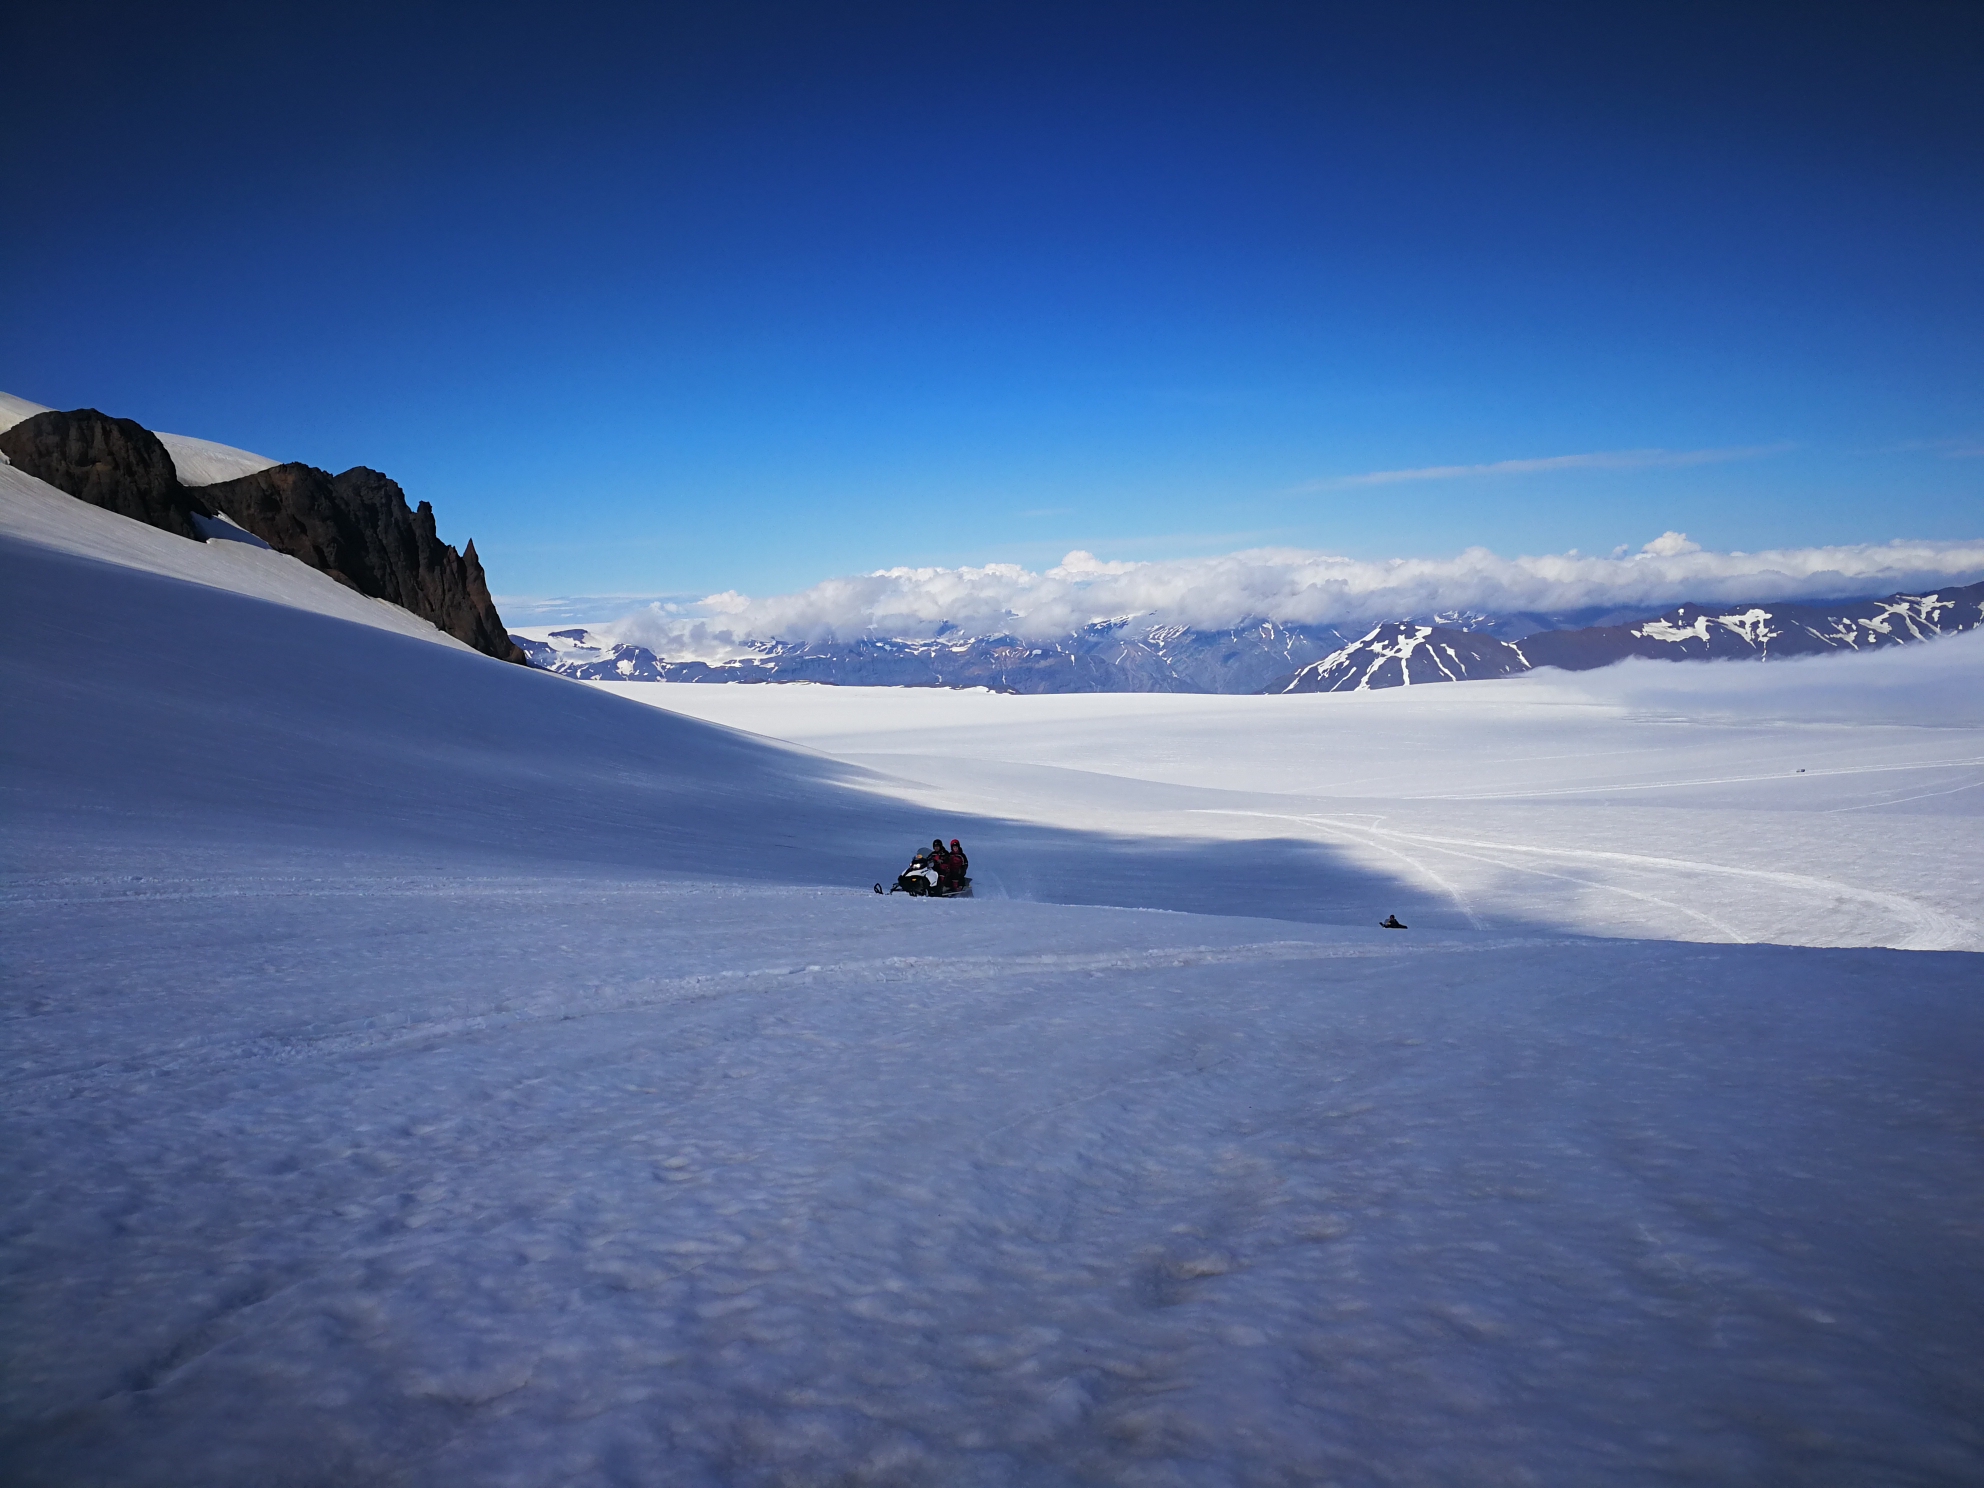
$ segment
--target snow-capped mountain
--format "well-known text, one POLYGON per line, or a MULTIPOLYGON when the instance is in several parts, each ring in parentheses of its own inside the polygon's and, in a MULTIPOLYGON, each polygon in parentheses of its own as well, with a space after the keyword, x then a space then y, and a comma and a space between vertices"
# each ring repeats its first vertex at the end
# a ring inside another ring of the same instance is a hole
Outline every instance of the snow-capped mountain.
POLYGON ((952 635, 931 639, 873 637, 852 641, 745 640, 728 658, 675 658, 587 627, 523 630, 510 635, 535 667, 586 680, 661 682, 807 682, 853 686, 980 687, 1007 693, 1138 692, 1220 693, 1343 691, 1511 676, 1545 665, 1581 671, 1633 656, 1685 659, 1738 656, 1759 659, 1900 644, 1975 627, 1984 611, 1984 583, 1961 588, 1822 606, 1774 604, 1709 608, 1689 603, 1648 619, 1595 610, 1576 616, 1504 615, 1452 612, 1380 623, 1354 638, 1334 627, 1265 621, 1224 630, 1201 630, 1131 617, 1100 621, 1056 640, 952 635))
POLYGON ((1215 632, 1137 622, 1134 617, 1098 622, 1071 636, 1043 643, 1015 638, 948 636, 932 640, 870 638, 849 642, 748 641, 745 656, 713 661, 664 658, 646 646, 623 642, 580 626, 511 633, 534 666, 587 680, 694 682, 810 682, 860 686, 975 687, 1015 693, 1108 692, 1247 693, 1344 645, 1348 638, 1334 627, 1285 625, 1269 622, 1215 632))
POLYGON ((1517 645, 1484 634, 1443 626, 1403 621, 1382 623, 1357 640, 1263 689, 1276 693, 1350 691, 1434 682, 1510 676, 1529 669, 1517 645))
POLYGON ((1265 691, 1283 693, 1365 690, 1422 683, 1512 676, 1541 666, 1584 671, 1635 656, 1662 659, 1744 658, 1758 660, 1905 644, 1974 628, 1984 619, 1984 583, 1953 589, 1825 606, 1775 604, 1710 607, 1687 604, 1638 623, 1540 631, 1515 640, 1502 640, 1478 630, 1403 622, 1379 624, 1355 641, 1269 685, 1265 691))

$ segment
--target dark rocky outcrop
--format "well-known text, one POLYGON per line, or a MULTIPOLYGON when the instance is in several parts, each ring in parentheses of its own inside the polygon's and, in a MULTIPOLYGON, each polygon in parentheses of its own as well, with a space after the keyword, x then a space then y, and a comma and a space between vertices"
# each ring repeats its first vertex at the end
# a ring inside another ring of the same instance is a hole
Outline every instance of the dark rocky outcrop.
POLYGON ((0 433, 0 449, 17 469, 86 502, 196 541, 202 540, 191 516, 214 516, 212 508, 199 496, 180 485, 171 456, 155 435, 134 421, 110 417, 94 409, 41 412, 0 433))
POLYGON ((300 462, 263 469, 235 480, 201 488, 201 493, 242 528, 355 590, 399 605, 486 654, 526 665, 526 656, 507 634, 494 605, 472 540, 462 553, 438 539, 431 505, 424 501, 411 510, 399 485, 378 471, 359 466, 335 476, 300 462))
POLYGON ((18 469, 86 502, 193 540, 203 539, 192 517, 224 515, 278 551, 297 558, 358 592, 397 604, 487 655, 528 665, 523 652, 508 636, 492 600, 472 541, 462 553, 439 540, 430 503, 410 510, 400 486, 377 471, 358 466, 335 477, 302 463, 276 466, 233 481, 190 489, 180 484, 171 455, 155 435, 132 420, 112 418, 92 409, 41 412, 0 433, 0 449, 18 469))

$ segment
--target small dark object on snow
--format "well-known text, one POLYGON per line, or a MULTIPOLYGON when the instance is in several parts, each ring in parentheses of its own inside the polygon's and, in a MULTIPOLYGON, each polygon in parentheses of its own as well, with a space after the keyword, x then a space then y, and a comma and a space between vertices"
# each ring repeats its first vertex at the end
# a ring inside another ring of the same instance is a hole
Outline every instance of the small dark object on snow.
POLYGON ((1385 920, 1380 922, 1380 928, 1400 930, 1409 928, 1397 919, 1396 914, 1388 915, 1385 920))

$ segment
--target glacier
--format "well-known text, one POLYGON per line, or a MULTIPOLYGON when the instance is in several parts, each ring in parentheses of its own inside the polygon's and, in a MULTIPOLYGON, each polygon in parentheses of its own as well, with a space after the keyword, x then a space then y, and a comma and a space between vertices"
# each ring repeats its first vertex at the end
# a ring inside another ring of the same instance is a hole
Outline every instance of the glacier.
POLYGON ((503 664, 394 621, 280 553, 147 531, 0 471, 0 590, 7 604, 0 1190, 0 1472, 16 1484, 881 1484, 1972 1483, 1984 1475, 1984 1132, 1979 637, 1763 669, 1712 663, 1288 698, 591 684, 503 664), (986 898, 914 903, 867 890, 933 833, 964 838, 986 898))

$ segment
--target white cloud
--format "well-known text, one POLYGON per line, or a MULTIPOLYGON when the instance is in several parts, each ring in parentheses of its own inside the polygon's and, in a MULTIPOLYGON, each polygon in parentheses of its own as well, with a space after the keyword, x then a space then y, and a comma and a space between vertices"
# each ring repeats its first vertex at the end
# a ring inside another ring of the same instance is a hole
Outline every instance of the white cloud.
POLYGON ((1327 489, 1490 476, 1533 474, 1578 469, 1636 469, 1691 466, 1755 458, 1783 452, 1794 446, 1781 444, 1675 451, 1658 448, 1594 452, 1483 463, 1378 471, 1305 483, 1297 491, 1309 492, 1327 489))
POLYGON ((1476 547, 1449 558, 1370 561, 1311 551, 1263 548, 1219 557, 1140 563, 1106 562, 1079 550, 1043 573, 1010 564, 952 568, 899 568, 829 580, 797 593, 757 599, 730 591, 693 606, 651 605, 604 629, 672 656, 717 659, 751 638, 811 639, 1011 634, 1035 639, 1062 635, 1098 619, 1132 615, 1203 628, 1220 628, 1260 619, 1306 623, 1347 623, 1456 609, 1558 612, 1597 606, 1665 607, 1680 601, 1778 600, 1920 589, 1984 579, 1984 542, 1909 542, 1735 553, 1705 551, 1679 533, 1668 532, 1630 556, 1541 555, 1506 558, 1476 547))
POLYGON ((1701 547, 1687 538, 1686 534, 1670 530, 1643 546, 1641 550, 1642 555, 1658 557, 1673 557, 1701 551, 1701 547))

